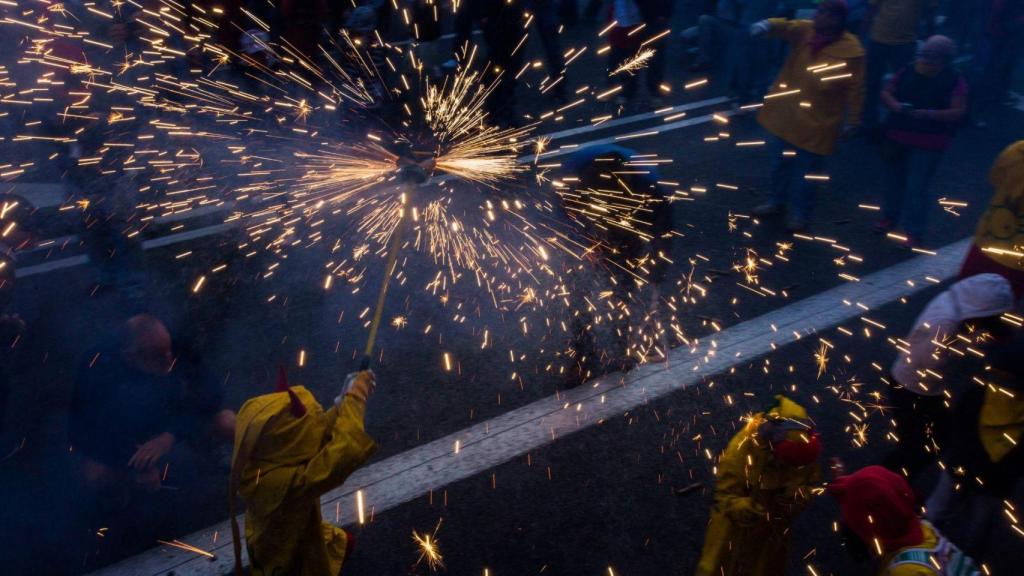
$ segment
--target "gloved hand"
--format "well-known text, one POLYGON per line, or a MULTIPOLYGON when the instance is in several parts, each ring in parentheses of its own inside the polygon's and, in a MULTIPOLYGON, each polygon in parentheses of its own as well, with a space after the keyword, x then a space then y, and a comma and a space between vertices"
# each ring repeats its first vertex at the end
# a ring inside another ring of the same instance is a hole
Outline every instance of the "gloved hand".
POLYGON ((771 25, 768 20, 765 19, 750 25, 749 32, 750 36, 754 37, 759 36, 768 32, 771 30, 771 25))
POLYGON ((727 516, 736 524, 742 527, 746 527, 767 522, 768 518, 766 509, 749 497, 742 497, 732 499, 726 511, 727 516))
POLYGON ((363 401, 366 402, 372 394, 375 388, 375 375, 373 371, 368 369, 357 372, 349 373, 346 377, 340 393, 334 400, 335 406, 340 406, 346 395, 350 395, 363 401))

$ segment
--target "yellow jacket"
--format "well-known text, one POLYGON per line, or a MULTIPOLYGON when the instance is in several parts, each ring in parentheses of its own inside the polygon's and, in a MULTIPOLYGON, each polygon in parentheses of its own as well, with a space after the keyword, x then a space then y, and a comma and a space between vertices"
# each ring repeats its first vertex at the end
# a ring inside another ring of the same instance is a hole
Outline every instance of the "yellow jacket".
POLYGON ((814 34, 812 21, 805 20, 769 19, 770 29, 767 35, 782 38, 790 44, 790 52, 758 116, 758 120, 765 129, 793 146, 820 155, 828 155, 833 152, 842 128, 845 111, 847 122, 852 125, 859 125, 864 96, 864 50, 855 36, 848 32, 813 55, 810 41, 814 34), (777 96, 772 95, 795 91, 799 92, 777 96))
POLYGON ((338 486, 370 457, 377 446, 364 430, 365 400, 348 394, 339 406, 325 412, 309 391, 300 386, 290 388, 306 409, 306 414, 299 419, 293 416, 287 391, 269 394, 248 400, 239 412, 232 469, 232 503, 236 490, 246 504, 245 538, 253 576, 301 575, 306 576, 337 576, 345 559, 347 536, 343 530, 321 520, 319 496, 338 486))
POLYGON ((989 258, 1005 266, 1018 270, 1024 270, 1024 197, 1024 139, 1005 148, 996 159, 990 171, 990 182, 994 189, 994 193, 986 210, 979 221, 974 240, 975 245, 989 258))
MULTIPOLYGON (((719 461, 714 504, 701 555, 696 572, 697 576, 752 576, 785 575, 788 556, 788 538, 791 521, 810 503, 811 489, 821 482, 819 464, 795 467, 775 461, 767 442, 758 438, 757 431, 766 416, 758 413, 731 440, 719 461)), ((769 412, 785 418, 807 419, 806 410, 782 396, 779 406, 769 412)))

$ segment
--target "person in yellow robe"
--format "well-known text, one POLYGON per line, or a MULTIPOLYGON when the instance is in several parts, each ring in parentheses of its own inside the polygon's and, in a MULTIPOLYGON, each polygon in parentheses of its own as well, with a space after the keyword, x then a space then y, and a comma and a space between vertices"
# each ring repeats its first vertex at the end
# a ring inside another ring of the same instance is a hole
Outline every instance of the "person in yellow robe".
POLYGON ((230 504, 237 576, 243 575, 240 534, 234 511, 236 493, 246 504, 245 541, 253 576, 338 576, 351 547, 351 537, 345 530, 322 521, 319 499, 322 494, 339 486, 374 453, 377 445, 364 429, 365 405, 375 386, 372 371, 365 370, 348 376, 342 391, 331 408, 325 411, 308 390, 301 386, 289 387, 281 371, 277 392, 249 399, 238 413, 230 483, 230 504))
POLYGON ((696 572, 697 576, 760 576, 785 574, 788 554, 789 529, 794 519, 810 501, 812 489, 821 482, 821 473, 817 460, 821 450, 820 442, 805 409, 785 396, 777 395, 773 406, 763 413, 755 414, 731 440, 719 461, 713 508, 701 555, 696 572))

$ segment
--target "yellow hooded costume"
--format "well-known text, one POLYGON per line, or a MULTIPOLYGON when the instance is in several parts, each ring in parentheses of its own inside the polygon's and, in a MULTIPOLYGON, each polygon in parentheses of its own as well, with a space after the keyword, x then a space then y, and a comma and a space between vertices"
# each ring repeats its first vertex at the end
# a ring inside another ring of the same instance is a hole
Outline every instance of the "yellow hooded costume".
POLYGON ((1024 227, 1021 222, 1024 215, 1024 139, 1010 145, 1002 151, 993 164, 989 176, 994 192, 987 209, 980 219, 975 233, 974 244, 985 251, 985 256, 1006 267, 1017 270, 1024 270, 1024 259, 1021 255, 1024 244, 1024 227))
POLYGON ((308 390, 299 386, 250 399, 242 407, 238 414, 230 483, 230 502, 236 561, 236 575, 242 575, 240 542, 234 507, 236 493, 246 504, 245 539, 253 576, 338 576, 344 561, 350 538, 345 531, 321 520, 319 498, 322 494, 338 486, 370 457, 377 447, 364 430, 365 404, 373 378, 369 372, 361 372, 339 405, 325 411, 308 390))
POLYGON ((821 482, 820 468, 816 460, 820 448, 804 452, 805 458, 812 456, 810 463, 803 465, 782 462, 762 433, 767 422, 803 423, 804 431, 791 429, 784 433, 787 441, 818 445, 805 409, 789 399, 779 395, 774 406, 765 413, 756 414, 731 440, 719 461, 713 508, 696 574, 700 576, 748 576, 785 575, 787 561, 789 528, 792 521, 810 502, 811 490, 821 482))

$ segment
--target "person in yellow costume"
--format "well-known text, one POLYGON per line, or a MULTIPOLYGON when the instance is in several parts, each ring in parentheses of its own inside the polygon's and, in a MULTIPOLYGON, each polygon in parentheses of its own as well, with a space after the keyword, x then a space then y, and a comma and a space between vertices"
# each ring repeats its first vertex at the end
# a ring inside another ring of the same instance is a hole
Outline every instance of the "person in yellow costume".
POLYGON ((253 576, 338 576, 351 547, 352 539, 347 532, 321 520, 319 498, 322 494, 340 485, 373 454, 376 443, 363 429, 366 403, 374 388, 374 375, 369 369, 348 375, 341 393, 327 412, 303 386, 289 387, 281 370, 277 392, 249 399, 238 413, 230 483, 230 502, 236 576, 243 575, 240 537, 234 507, 237 494, 246 504, 245 539, 253 576))
POLYGON ((821 472, 817 460, 821 450, 820 442, 805 409, 785 396, 777 395, 773 406, 764 412, 755 414, 731 440, 719 461, 713 508, 696 574, 700 576, 764 576, 785 574, 788 554, 789 529, 794 519, 810 501, 812 489, 821 482, 821 472))
POLYGON ((980 218, 972 245, 964 262, 960 274, 961 278, 988 272, 1002 275, 1009 281, 1017 298, 1024 296, 1024 139, 1008 146, 1000 153, 990 170, 989 177, 994 193, 986 210, 980 218))

